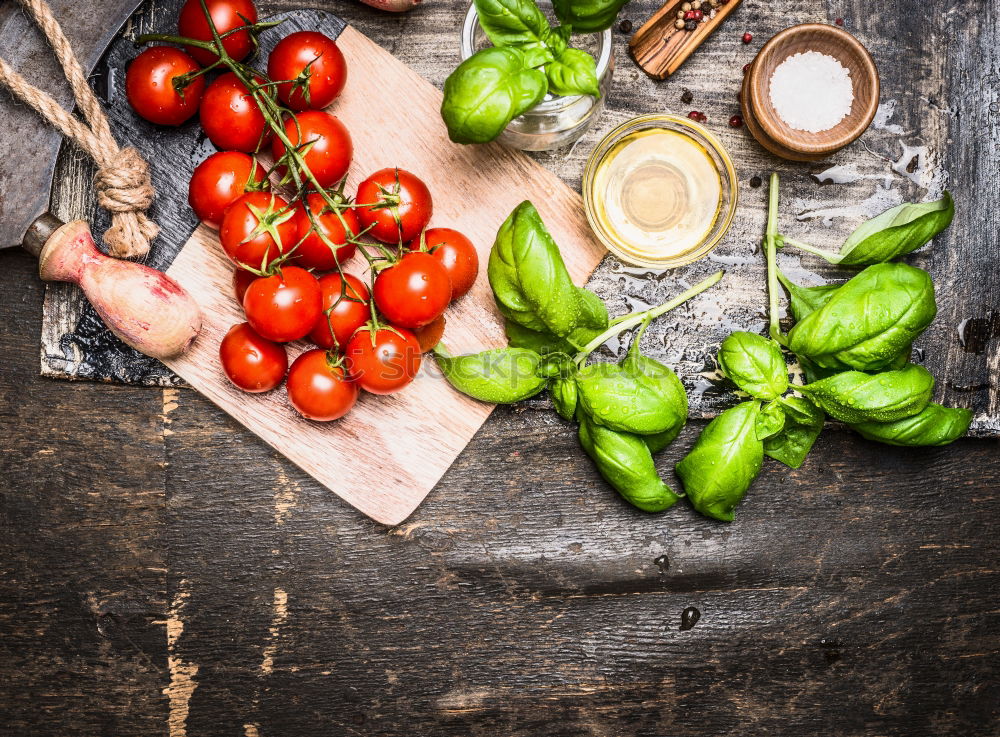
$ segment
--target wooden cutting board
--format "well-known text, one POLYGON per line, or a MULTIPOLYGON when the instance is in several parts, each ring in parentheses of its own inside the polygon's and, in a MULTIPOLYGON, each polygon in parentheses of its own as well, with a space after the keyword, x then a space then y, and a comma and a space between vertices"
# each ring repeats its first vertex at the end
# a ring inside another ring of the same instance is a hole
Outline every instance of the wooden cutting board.
MULTIPOLYGON (((305 421, 290 407, 283 387, 262 396, 245 394, 232 386, 221 371, 217 354, 220 340, 232 325, 245 319, 231 292, 232 263, 222 253, 215 231, 201 225, 182 248, 166 271, 194 295, 204 313, 204 329, 190 353, 166 364, 191 385, 343 499, 379 522, 395 525, 405 519, 427 495, 494 408, 454 392, 440 374, 433 359, 426 355, 418 380, 397 395, 382 397, 363 393, 354 411, 334 424, 305 421)), ((531 199, 562 249, 571 276, 582 285, 605 253, 588 228, 580 196, 527 156, 497 145, 465 147, 450 143, 439 113, 442 93, 357 30, 347 26, 336 39, 348 62, 350 77, 344 93, 329 109, 345 123, 353 136, 354 157, 347 182, 350 193, 368 173, 395 165, 418 174, 429 185, 434 204, 431 226, 452 227, 470 236, 480 253, 481 275, 470 293, 448 309, 444 341, 452 352, 472 352, 506 343, 484 270, 497 229, 519 202, 531 199)), ((365 261, 359 256, 347 266, 352 273, 363 274, 365 261)), ((307 346, 291 345, 290 360, 307 346)))

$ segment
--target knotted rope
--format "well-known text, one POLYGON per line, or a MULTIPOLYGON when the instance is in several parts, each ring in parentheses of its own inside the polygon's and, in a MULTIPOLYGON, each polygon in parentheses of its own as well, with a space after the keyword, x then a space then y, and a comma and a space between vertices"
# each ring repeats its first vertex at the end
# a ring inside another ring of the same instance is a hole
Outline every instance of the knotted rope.
POLYGON ((112 135, 107 119, 67 39, 45 0, 18 0, 38 24, 55 52, 86 123, 75 117, 60 106, 51 96, 32 85, 0 58, 0 82, 18 98, 30 106, 65 136, 76 142, 92 157, 99 167, 95 180, 99 206, 112 213, 112 225, 102 237, 112 256, 120 258, 141 257, 146 255, 160 228, 144 214, 155 194, 150 179, 148 164, 133 147, 120 148, 112 135))

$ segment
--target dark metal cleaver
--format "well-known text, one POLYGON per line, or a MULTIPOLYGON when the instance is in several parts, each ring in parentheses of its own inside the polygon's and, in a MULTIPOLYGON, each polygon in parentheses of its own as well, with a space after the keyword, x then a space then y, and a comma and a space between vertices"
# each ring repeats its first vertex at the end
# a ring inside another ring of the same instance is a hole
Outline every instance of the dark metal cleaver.
MULTIPOLYGON (((154 358, 167 358, 185 351, 197 335, 201 325, 200 310, 189 294, 162 273, 140 264, 110 259, 96 249, 88 226, 83 220, 64 224, 48 212, 54 167, 63 137, 27 106, 16 101, 8 92, 0 92, 0 129, 13 133, 0 138, 0 249, 19 245, 40 258, 39 274, 44 280, 78 283, 106 325, 127 344, 154 358)), ((17 3, 9 1, 0 6, 0 56, 26 79, 55 98, 66 109, 73 107, 73 95, 53 52, 38 26, 17 3)), ((108 45, 139 4, 137 0, 101 0, 98 4, 73 0, 50 0, 50 8, 62 27, 86 73, 90 73, 108 45)))

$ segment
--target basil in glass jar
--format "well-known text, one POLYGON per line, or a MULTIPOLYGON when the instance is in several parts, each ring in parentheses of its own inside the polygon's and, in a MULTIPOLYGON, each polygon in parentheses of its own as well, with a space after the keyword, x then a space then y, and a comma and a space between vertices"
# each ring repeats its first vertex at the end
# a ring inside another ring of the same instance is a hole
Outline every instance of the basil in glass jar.
MULTIPOLYGON (((600 97, 596 99, 590 95, 559 96, 549 93, 534 107, 511 121, 495 140, 509 147, 527 151, 549 151, 571 145, 593 126, 605 107, 605 99, 611 85, 614 63, 612 35, 610 27, 602 32, 572 35, 571 45, 589 53, 595 58, 600 97)), ((461 34, 461 55, 463 62, 475 53, 492 45, 480 25, 475 4, 469 6, 461 34)), ((538 0, 537 6, 552 18, 552 4, 550 0, 538 0)))

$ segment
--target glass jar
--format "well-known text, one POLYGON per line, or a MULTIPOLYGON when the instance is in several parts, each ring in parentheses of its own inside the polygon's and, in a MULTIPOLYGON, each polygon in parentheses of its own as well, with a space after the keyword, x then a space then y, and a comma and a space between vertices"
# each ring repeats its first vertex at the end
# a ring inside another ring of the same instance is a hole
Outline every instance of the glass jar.
POLYGON ((594 148, 585 167, 582 189, 586 214, 593 231, 606 247, 626 263, 656 269, 676 268, 699 260, 715 248, 729 229, 735 215, 738 199, 738 183, 732 160, 720 141, 707 129, 687 118, 666 114, 649 114, 629 120, 608 133, 594 148), (677 223, 691 226, 689 230, 644 228, 637 226, 620 228, 622 217, 609 217, 612 207, 623 213, 630 209, 619 205, 626 192, 634 196, 635 201, 658 216, 676 215, 677 223), (685 199, 670 200, 670 188, 633 181, 644 167, 671 172, 676 181, 689 181, 691 186, 684 188, 685 199), (688 161, 643 146, 633 149, 632 143, 656 135, 671 152, 687 152, 688 161), (620 170, 614 169, 616 158, 635 150, 633 165, 625 162, 620 170))
MULTIPOLYGON (((600 33, 574 35, 570 40, 570 45, 588 52, 595 57, 601 97, 596 100, 589 94, 563 97, 547 94, 539 104, 511 121, 497 139, 502 144, 525 151, 548 151, 571 145, 593 126, 605 106, 605 100, 611 85, 614 64, 612 34, 610 28, 600 33)), ((461 35, 461 56, 463 61, 482 49, 490 47, 491 43, 479 23, 475 4, 470 4, 461 35)), ((538 0, 538 6, 552 19, 552 4, 550 0, 538 0)))

